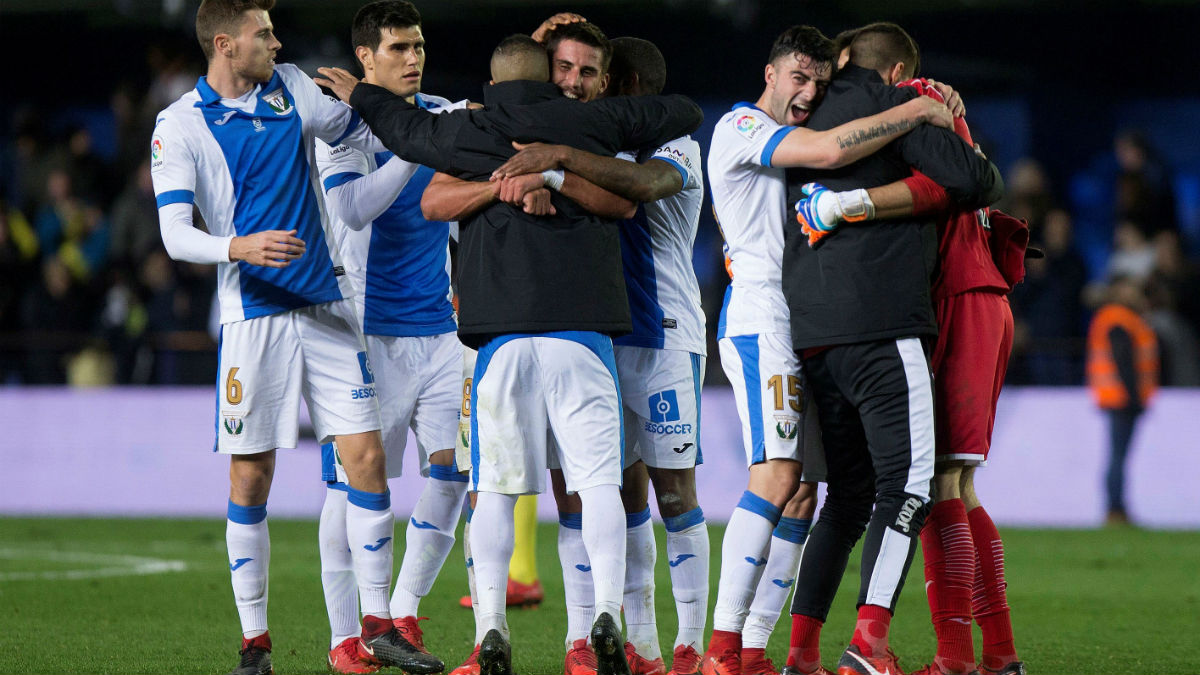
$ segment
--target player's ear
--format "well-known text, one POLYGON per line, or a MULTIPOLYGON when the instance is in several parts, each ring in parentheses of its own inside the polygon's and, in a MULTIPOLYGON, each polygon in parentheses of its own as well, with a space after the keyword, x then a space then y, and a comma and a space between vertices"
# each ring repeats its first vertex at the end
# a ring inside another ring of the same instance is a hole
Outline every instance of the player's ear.
POLYGON ((360 45, 355 48, 355 53, 365 73, 368 68, 373 68, 373 53, 371 49, 364 45, 360 45))
POLYGON ((764 72, 764 80, 767 85, 773 87, 775 83, 775 71, 774 67, 772 63, 768 63, 765 67, 764 72))
POLYGON ((607 92, 611 79, 611 74, 607 72, 602 76, 601 81, 602 83, 599 91, 603 94, 607 92))
POLYGON ((890 73, 891 81, 889 84, 895 84, 902 81, 905 68, 905 63, 901 61, 893 65, 890 73))
POLYGON ((219 33, 213 37, 214 50, 214 54, 220 54, 227 58, 232 57, 233 47, 233 40, 231 36, 225 33, 219 33))

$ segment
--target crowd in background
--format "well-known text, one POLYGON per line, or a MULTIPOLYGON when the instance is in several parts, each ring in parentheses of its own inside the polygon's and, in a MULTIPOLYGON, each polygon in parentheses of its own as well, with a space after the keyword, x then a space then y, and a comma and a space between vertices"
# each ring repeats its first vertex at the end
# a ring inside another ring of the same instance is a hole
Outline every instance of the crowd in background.
MULTIPOLYGON (((103 115, 106 152, 97 151, 94 124, 47 124, 44 110, 16 108, 0 150, 0 384, 207 384, 215 367, 217 329, 210 315, 216 268, 171 261, 163 250, 149 168, 149 141, 156 113, 195 85, 199 65, 181 49, 153 47, 146 57, 151 75, 148 84, 118 84, 103 115)), ((1007 194, 1000 208, 1030 222, 1033 244, 1045 251, 1044 259, 1028 260, 1026 280, 1011 295, 1017 330, 1008 383, 1016 385, 1080 385, 1084 379, 1084 341, 1089 315, 1102 300, 1106 280, 1119 277, 1139 281, 1150 307, 1147 318, 1159 337, 1163 385, 1200 387, 1200 258, 1180 232, 1171 168, 1158 159, 1155 149, 1137 131, 1123 131, 1112 141, 1113 171, 1105 198, 1112 201, 1104 227, 1111 229, 1102 270, 1080 250, 1072 212, 1080 205, 1068 202, 1035 157, 1015 162, 1006 173, 1007 194)), ((696 261, 712 345, 725 286, 719 235, 712 223, 697 238, 696 261)), ((709 368, 708 384, 723 384, 721 368, 709 368)))

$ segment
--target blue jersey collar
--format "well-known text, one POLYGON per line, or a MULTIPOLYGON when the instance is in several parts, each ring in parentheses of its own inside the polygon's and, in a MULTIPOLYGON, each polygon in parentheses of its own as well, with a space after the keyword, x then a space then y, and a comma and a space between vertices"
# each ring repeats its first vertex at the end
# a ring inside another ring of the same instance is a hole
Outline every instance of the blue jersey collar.
MULTIPOLYGON (((209 106, 220 103, 221 97, 208 83, 205 75, 198 78, 196 86, 196 90, 200 96, 201 104, 205 106, 209 106)), ((277 87, 282 86, 282 81, 280 76, 276 70, 267 84, 259 84, 259 91, 273 91, 277 87)))
POLYGON ((756 105, 756 104, 744 101, 736 103, 731 107, 731 110, 735 110, 739 108, 747 107, 756 109, 765 114, 768 114, 756 105))

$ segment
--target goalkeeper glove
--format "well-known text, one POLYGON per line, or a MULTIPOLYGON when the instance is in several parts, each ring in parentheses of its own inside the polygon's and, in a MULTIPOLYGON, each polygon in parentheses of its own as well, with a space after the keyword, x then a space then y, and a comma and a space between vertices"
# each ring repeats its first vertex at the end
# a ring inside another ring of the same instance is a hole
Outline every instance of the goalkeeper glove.
POLYGON ((859 189, 843 192, 832 192, 819 183, 808 183, 802 186, 802 193, 806 196, 796 203, 797 218, 811 248, 816 248, 819 243, 843 222, 860 222, 872 219, 876 211, 865 189, 859 189))

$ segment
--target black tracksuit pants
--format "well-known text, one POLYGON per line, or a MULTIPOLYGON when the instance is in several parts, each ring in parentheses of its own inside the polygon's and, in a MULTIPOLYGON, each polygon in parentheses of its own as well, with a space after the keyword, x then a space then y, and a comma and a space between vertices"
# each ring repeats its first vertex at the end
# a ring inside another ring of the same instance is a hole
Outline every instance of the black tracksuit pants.
POLYGON ((803 359, 807 386, 813 391, 820 421, 828 471, 828 491, 818 519, 808 536, 797 579, 791 612, 825 620, 845 570, 850 551, 866 529, 858 604, 880 605, 893 611, 914 553, 926 512, 934 463, 934 401, 928 351, 918 337, 835 346, 803 359))

